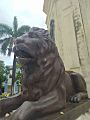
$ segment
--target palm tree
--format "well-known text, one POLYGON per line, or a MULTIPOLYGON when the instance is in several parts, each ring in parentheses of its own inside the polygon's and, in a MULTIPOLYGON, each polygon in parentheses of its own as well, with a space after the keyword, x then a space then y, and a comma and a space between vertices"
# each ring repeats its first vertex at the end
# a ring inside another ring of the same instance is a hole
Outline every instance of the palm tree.
MULTIPOLYGON (((0 37, 1 51, 0 52, 4 54, 5 56, 6 54, 7 49, 8 50, 8 54, 10 57, 12 50, 12 49, 14 42, 15 38, 16 38, 29 31, 30 30, 30 26, 24 25, 19 28, 18 27, 17 17, 15 16, 14 15, 13 28, 5 24, 2 24, 1 22, 0 27, 0 37)), ((11 90, 13 94, 13 89, 15 80, 16 66, 16 57, 14 54, 13 64, 13 68, 12 72, 13 70, 12 75, 12 87, 11 90)))

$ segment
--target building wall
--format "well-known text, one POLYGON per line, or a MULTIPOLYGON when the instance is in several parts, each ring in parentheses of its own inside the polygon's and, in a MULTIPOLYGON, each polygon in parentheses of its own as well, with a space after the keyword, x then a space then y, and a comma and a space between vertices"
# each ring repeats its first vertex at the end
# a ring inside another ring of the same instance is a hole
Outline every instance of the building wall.
POLYGON ((90 39, 89 41, 90 35, 90 1, 88 0, 84 1, 86 0, 44 0, 44 5, 43 9, 47 16, 46 21, 46 25, 47 23, 48 30, 50 30, 50 20, 53 19, 54 19, 55 23, 55 41, 58 48, 58 50, 64 62, 66 70, 73 70, 77 72, 80 72, 84 77, 87 83, 87 87, 89 95, 90 96, 90 59, 90 39))

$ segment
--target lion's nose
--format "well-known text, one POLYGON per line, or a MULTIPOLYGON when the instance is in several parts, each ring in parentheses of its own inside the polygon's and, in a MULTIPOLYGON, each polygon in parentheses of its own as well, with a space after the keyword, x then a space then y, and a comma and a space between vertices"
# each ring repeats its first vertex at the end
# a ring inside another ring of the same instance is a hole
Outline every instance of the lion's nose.
POLYGON ((16 41, 15 39, 15 44, 23 43, 25 41, 21 38, 23 37, 17 37, 16 41))

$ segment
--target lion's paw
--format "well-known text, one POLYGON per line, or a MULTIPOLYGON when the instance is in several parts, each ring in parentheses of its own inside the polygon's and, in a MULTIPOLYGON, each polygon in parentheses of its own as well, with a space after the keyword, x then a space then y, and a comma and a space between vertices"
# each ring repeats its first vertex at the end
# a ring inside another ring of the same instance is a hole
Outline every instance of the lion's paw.
POLYGON ((73 95, 75 96, 70 97, 70 102, 75 103, 79 103, 81 101, 81 97, 77 95, 73 95))

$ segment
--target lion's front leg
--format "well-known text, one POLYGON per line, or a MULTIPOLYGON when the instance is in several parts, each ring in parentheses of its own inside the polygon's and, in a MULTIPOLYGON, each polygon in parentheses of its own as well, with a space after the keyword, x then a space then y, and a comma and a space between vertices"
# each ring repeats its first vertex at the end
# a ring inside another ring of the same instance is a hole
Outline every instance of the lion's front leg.
POLYGON ((58 95, 57 92, 58 91, 54 91, 50 93, 46 96, 41 98, 39 101, 35 102, 31 102, 27 101, 22 104, 22 106, 20 106, 20 107, 12 116, 10 120, 30 120, 34 119, 33 120, 39 117, 43 117, 45 115, 59 110, 65 106, 65 104, 64 99, 60 100, 58 95))
POLYGON ((17 109, 25 100, 23 99, 25 99, 22 95, 19 95, 9 98, 1 100, 0 101, 0 117, 2 117, 7 113, 11 112, 13 110, 17 109))

